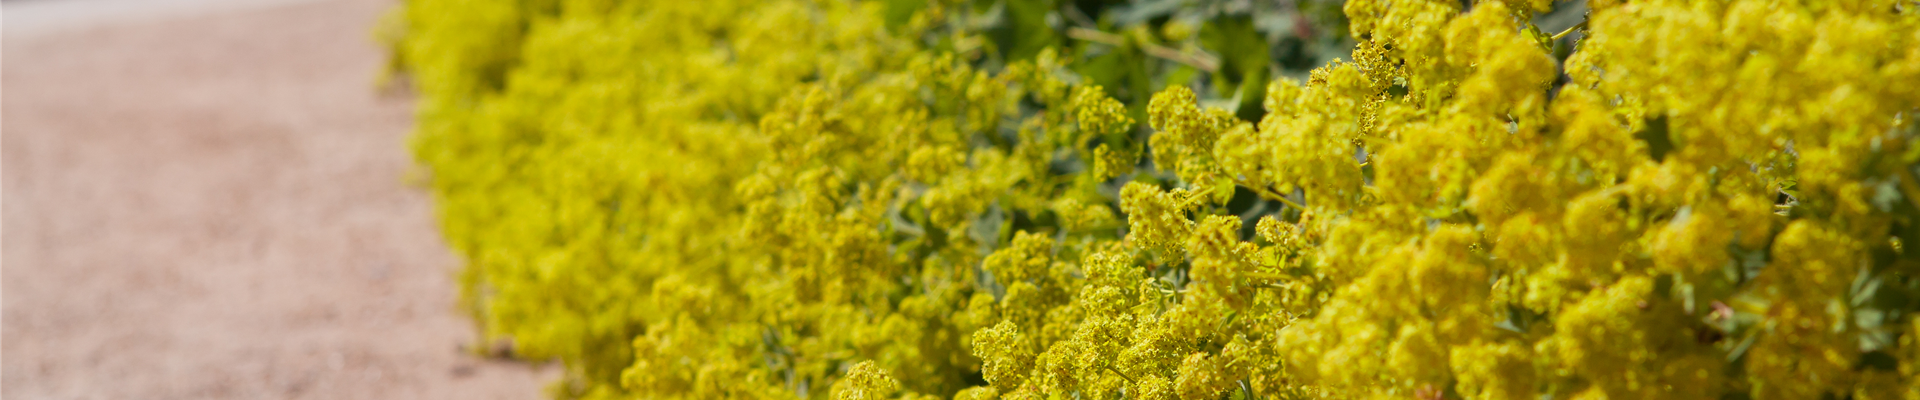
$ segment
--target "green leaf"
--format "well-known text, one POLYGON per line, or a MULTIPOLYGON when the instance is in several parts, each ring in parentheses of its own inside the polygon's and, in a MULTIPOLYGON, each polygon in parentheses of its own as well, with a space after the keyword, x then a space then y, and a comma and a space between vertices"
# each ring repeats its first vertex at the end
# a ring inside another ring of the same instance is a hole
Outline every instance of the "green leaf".
MULTIPOLYGON (((1250 16, 1244 15, 1234 15, 1214 19, 1203 26, 1199 37, 1204 48, 1220 57, 1222 66, 1215 77, 1222 98, 1236 91, 1241 84, 1249 82, 1243 79, 1256 77, 1250 74, 1256 71, 1264 71, 1269 61, 1269 51, 1268 44, 1255 28, 1250 16)), ((1264 87, 1265 82, 1257 82, 1264 87)))
POLYGON ((1108 95, 1118 99, 1125 90, 1130 66, 1129 62, 1132 58, 1129 49, 1106 46, 1101 44, 1085 43, 1083 45, 1089 58, 1082 62, 1072 64, 1070 68, 1076 73, 1089 81, 1093 84, 1102 86, 1108 90, 1108 95))
POLYGON ((1010 61, 1031 59, 1046 48, 1056 46, 1060 43, 1060 37, 1055 28, 1048 23, 1048 16, 1053 15, 1057 5, 1053 0, 1023 0, 1005 2, 1005 16, 1004 23, 991 31, 992 36, 999 47, 1004 50, 1006 59, 1010 61))
POLYGON ((1670 136, 1668 118, 1664 115, 1646 120, 1644 129, 1636 133, 1636 137, 1646 143, 1652 158, 1656 161, 1662 161, 1667 154, 1676 149, 1676 145, 1670 136))
POLYGON ((1874 351, 1862 354, 1860 359, 1855 368, 1857 370, 1877 369, 1883 371, 1897 371, 1899 360, 1885 351, 1874 351))
POLYGON ((1239 103, 1236 112, 1237 116, 1245 121, 1258 123, 1265 116, 1264 102, 1268 78, 1268 68, 1262 67, 1258 69, 1246 72, 1246 77, 1241 81, 1247 83, 1240 86, 1238 93, 1239 103))
POLYGON ((926 8, 927 2, 923 0, 887 0, 884 15, 884 20, 886 27, 890 30, 896 31, 902 26, 911 20, 912 16, 917 13, 926 8))

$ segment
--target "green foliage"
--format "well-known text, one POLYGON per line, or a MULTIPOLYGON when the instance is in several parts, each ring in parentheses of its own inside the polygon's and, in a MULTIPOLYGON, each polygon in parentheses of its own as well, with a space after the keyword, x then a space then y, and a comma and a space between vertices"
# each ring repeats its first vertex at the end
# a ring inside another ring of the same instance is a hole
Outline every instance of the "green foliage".
POLYGON ((1531 23, 1551 2, 1350 1, 1335 24, 1316 1, 1288 11, 1244 2, 1175 1, 1099 2, 413 0, 403 12, 396 54, 422 93, 414 153, 429 168, 447 240, 466 258, 462 294, 488 342, 510 341, 519 357, 562 360, 568 373, 553 391, 558 398, 1487 398, 1920 398, 1920 252, 1904 249, 1920 239, 1920 124, 1920 6, 1909 2, 1597 1, 1572 36, 1553 36, 1531 23), (1294 28, 1313 23, 1350 29, 1352 53, 1304 73, 1298 43, 1343 41, 1294 28))

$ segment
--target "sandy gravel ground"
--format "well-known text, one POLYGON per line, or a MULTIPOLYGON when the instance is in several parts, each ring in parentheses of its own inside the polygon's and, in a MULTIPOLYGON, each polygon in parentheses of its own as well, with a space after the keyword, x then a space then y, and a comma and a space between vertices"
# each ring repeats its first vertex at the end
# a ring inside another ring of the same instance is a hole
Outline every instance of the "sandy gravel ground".
MULTIPOLYGON (((411 164, 404 147, 410 99, 376 94, 371 83, 383 56, 366 32, 391 0, 283 1, 250 7, 211 6, 201 12, 142 19, 122 16, 92 25, 15 23, 20 13, 8 14, 0 70, 0 171, 3 175, 0 245, 0 397, 11 399, 535 399, 555 368, 478 359, 455 350, 474 337, 469 322, 454 310, 451 274, 457 263, 436 233, 428 195, 401 182, 411 164)), ((26 4, 7 0, 4 9, 26 4)))

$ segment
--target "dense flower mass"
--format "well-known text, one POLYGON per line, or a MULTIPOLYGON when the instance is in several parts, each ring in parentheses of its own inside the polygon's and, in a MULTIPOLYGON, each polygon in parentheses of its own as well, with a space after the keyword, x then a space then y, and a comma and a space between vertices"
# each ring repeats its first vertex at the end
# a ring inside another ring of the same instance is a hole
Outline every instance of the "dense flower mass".
POLYGON ((1352 52, 1297 79, 1219 48, 1239 25, 1086 21, 1066 36, 994 26, 1049 26, 1087 19, 1066 2, 409 0, 393 49, 421 95, 415 155, 429 169, 447 239, 465 257, 464 298, 488 343, 510 342, 517 357, 561 360, 567 375, 552 391, 560 398, 1045 398, 1920 399, 1920 252, 1904 250, 1920 240, 1920 4, 1911 1, 1593 0, 1578 27, 1548 33, 1533 22, 1553 1, 1346 1, 1352 52), (1109 85, 1164 85, 1148 99, 1109 85))

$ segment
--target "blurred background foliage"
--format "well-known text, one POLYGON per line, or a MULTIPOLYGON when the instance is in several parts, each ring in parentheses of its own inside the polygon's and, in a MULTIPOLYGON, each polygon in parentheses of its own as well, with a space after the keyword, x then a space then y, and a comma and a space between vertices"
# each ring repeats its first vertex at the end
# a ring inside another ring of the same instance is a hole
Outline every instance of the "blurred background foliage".
POLYGON ((994 69, 1011 61, 1030 60, 1049 48, 1055 49, 1081 81, 1069 83, 1098 85, 1126 105, 1136 121, 1144 117, 1147 98, 1161 88, 1180 85, 1194 87, 1205 105, 1237 111, 1244 120, 1257 121, 1264 113, 1260 105, 1267 81, 1284 76, 1304 81, 1309 71, 1338 58, 1348 58, 1353 45, 1339 1, 1161 0, 1112 1, 1082 0, 931 2, 920 0, 888 0, 888 26, 899 29, 913 25, 916 13, 947 19, 944 30, 929 31, 922 37, 931 48, 959 53, 979 66, 994 69))

